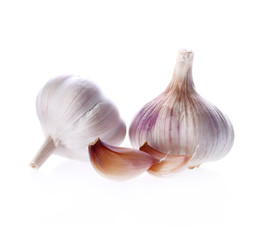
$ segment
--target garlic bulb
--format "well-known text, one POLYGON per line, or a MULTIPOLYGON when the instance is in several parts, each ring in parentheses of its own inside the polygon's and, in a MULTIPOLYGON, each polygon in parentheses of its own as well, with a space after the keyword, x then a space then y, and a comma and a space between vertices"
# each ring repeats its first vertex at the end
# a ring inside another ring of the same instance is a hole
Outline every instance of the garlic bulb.
POLYGON ((94 143, 89 146, 90 159, 94 167, 98 173, 105 177, 110 178, 116 180, 127 180, 137 176, 141 174, 147 170, 155 163, 160 162, 151 155, 136 149, 112 146, 103 142, 99 139, 96 139, 94 143))
MULTIPOLYGON (((192 157, 186 164, 190 169, 198 166, 205 161, 210 161, 219 159, 225 156, 230 150, 233 144, 234 138, 234 133, 233 128, 228 118, 224 115, 213 105, 205 100, 196 92, 192 76, 192 72, 193 52, 186 50, 180 50, 178 54, 176 65, 172 79, 166 90, 156 98, 144 106, 134 119, 129 130, 130 140, 133 146, 138 148, 147 142, 150 147, 163 153, 169 155, 183 155, 192 157)), ((175 171, 171 169, 171 172, 175 171)))
POLYGON ((126 127, 124 123, 120 118, 119 114, 115 106, 108 100, 104 97, 96 85, 88 80, 80 78, 76 76, 60 76, 49 81, 38 94, 36 105, 37 109, 37 113, 45 135, 46 140, 39 152, 29 166, 36 168, 40 167, 47 158, 53 153, 70 158, 82 160, 86 160, 88 155, 88 145, 98 137, 110 144, 117 145, 122 142, 126 134, 126 127))

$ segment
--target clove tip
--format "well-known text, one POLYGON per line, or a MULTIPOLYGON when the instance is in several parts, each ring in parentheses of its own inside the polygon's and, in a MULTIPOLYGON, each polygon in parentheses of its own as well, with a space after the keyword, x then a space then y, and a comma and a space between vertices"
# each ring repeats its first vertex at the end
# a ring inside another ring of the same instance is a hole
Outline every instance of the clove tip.
POLYGON ((93 142, 90 143, 89 146, 93 146, 96 145, 97 142, 100 142, 100 138, 98 137, 96 137, 93 142))

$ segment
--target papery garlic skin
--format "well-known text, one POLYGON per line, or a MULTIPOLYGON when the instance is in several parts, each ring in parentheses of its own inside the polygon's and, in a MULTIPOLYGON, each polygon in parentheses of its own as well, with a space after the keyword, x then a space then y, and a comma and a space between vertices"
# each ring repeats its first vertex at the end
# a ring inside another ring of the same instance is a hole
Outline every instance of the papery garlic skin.
POLYGON ((180 50, 178 54, 177 60, 172 80, 165 91, 156 98, 144 106, 134 119, 129 130, 130 140, 133 146, 138 148, 146 142, 153 148, 164 153, 174 155, 184 155, 193 156, 187 164, 189 168, 195 167, 206 161, 217 160, 225 156, 230 150, 233 144, 234 138, 234 133, 232 125, 228 118, 213 105, 205 100, 196 92, 192 76, 192 72, 193 52, 186 50, 180 50))
MULTIPOLYGON (((107 99, 103 95, 97 86, 89 80, 74 76, 60 76, 49 81, 38 94, 36 105, 38 116, 45 135, 47 139, 51 139, 54 145, 53 149, 54 153, 65 157, 82 160, 87 160, 88 152, 88 145, 98 137, 110 144, 117 145, 122 142, 126 134, 126 127, 124 123, 120 118, 118 111, 114 105, 107 99)), ((38 155, 45 152, 45 143, 38 155)), ((33 164, 37 161, 35 158, 30 166, 38 168, 33 164)), ((49 141, 49 149, 52 144, 49 141)))

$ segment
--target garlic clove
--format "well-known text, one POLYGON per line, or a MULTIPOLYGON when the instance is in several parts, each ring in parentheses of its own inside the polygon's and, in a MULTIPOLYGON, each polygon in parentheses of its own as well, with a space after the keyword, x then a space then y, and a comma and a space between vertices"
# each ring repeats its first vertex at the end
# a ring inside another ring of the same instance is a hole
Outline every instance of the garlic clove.
POLYGON ((44 133, 46 137, 46 141, 34 159, 29 165, 37 170, 52 153, 60 155, 64 157, 87 161, 88 151, 86 147, 98 137, 110 144, 117 145, 122 142, 126 134, 126 125, 121 119, 117 108, 105 97, 97 86, 92 82, 86 79, 76 76, 60 76, 50 80, 45 85, 40 91, 37 98, 36 105, 37 113, 44 133), (50 143, 53 143, 52 148, 50 143))
POLYGON ((180 50, 177 57, 174 73, 171 81, 164 92, 143 107, 135 117, 129 129, 130 140, 133 146, 138 148, 146 142, 153 148, 164 153, 169 153, 173 155, 185 155, 193 157, 188 161, 187 166, 191 168, 198 166, 204 162, 217 160, 222 158, 231 150, 234 140, 234 132, 233 127, 228 117, 221 112, 217 107, 205 100, 196 92, 193 80, 192 74, 193 52, 188 50, 180 50))
POLYGON ((146 143, 144 145, 140 147, 140 150, 147 153, 151 155, 156 159, 160 160, 160 162, 153 164, 148 170, 148 172, 156 176, 160 177, 167 176, 173 173, 177 172, 181 170, 185 167, 187 162, 191 159, 191 156, 181 155, 173 155, 165 154, 159 151, 158 151, 151 147, 146 143))
POLYGON ((117 180, 127 180, 137 176, 141 174, 150 168, 153 164, 159 162, 154 157, 144 152, 134 149, 112 146, 103 142, 98 138, 89 147, 90 159, 94 167, 98 173, 105 177, 117 180))

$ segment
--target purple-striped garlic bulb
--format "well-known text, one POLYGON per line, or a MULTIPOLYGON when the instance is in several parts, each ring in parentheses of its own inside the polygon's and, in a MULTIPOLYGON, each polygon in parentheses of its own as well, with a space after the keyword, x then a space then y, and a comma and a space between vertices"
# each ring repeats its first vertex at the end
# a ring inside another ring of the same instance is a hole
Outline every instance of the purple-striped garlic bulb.
POLYGON ((177 61, 172 79, 166 90, 156 98, 144 106, 139 112, 133 121, 129 130, 130 140, 133 146, 149 153, 155 153, 158 151, 160 162, 152 167, 155 171, 156 175, 167 175, 175 171, 183 165, 192 168, 197 167, 203 162, 216 160, 225 156, 230 150, 233 144, 234 138, 234 133, 232 125, 228 118, 213 105, 205 100, 196 92, 192 76, 193 51, 180 50, 177 57, 177 61), (182 162, 185 155, 185 164, 178 164, 178 160, 182 162), (160 165, 165 166, 164 170, 160 165), (146 141, 146 145, 142 146, 146 141))
POLYGON ((126 127, 124 123, 120 118, 118 111, 114 105, 107 99, 103 95, 97 86, 89 80, 74 76, 60 76, 50 80, 41 90, 38 95, 36 104, 37 112, 46 140, 38 153, 30 164, 31 167, 36 169, 40 167, 52 153, 74 159, 85 160, 89 160, 89 155, 88 148, 89 144, 99 137, 104 141, 110 144, 117 145, 122 142, 126 134, 126 127))

